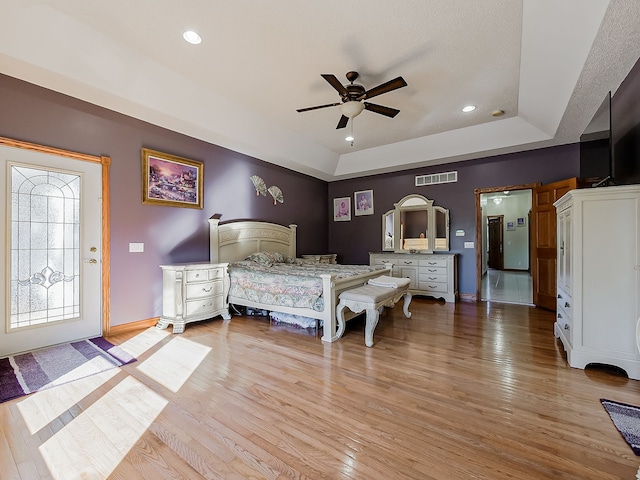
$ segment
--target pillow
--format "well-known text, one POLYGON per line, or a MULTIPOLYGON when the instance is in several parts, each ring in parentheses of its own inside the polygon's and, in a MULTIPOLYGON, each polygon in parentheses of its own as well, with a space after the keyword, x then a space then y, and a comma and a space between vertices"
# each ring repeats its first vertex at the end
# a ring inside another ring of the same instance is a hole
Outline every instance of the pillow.
POLYGON ((265 266, 271 266, 273 263, 272 257, 266 252, 259 252, 252 254, 245 258, 246 261, 252 261, 265 266))
POLYGON ((282 253, 276 252, 257 252, 246 257, 245 260, 249 261, 253 261, 259 264, 267 266, 271 266, 275 263, 295 263, 295 259, 292 258, 282 253))

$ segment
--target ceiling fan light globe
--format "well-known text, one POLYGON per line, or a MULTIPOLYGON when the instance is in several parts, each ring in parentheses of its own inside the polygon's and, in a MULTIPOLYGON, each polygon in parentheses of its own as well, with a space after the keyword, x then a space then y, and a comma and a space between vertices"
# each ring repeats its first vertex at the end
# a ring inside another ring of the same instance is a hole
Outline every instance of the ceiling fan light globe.
POLYGON ((351 119, 355 117, 361 113, 364 108, 364 104, 359 101, 350 101, 343 103, 340 107, 341 113, 345 116, 351 119))

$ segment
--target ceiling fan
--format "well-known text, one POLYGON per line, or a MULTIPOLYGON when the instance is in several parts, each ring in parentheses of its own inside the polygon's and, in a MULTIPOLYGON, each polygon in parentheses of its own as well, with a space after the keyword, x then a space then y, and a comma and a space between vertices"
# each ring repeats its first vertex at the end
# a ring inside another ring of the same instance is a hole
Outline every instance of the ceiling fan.
POLYGON ((336 106, 340 105, 342 115, 337 125, 336 129, 341 129, 346 127, 350 118, 353 118, 361 113, 364 109, 393 118, 399 113, 399 110, 392 108, 371 103, 364 100, 407 86, 406 82, 401 76, 367 90, 361 85, 352 83, 359 77, 358 72, 351 71, 346 74, 346 78, 350 83, 343 86, 334 74, 320 74, 340 95, 341 102, 334 103, 299 109, 296 112, 303 112, 323 108, 336 106))

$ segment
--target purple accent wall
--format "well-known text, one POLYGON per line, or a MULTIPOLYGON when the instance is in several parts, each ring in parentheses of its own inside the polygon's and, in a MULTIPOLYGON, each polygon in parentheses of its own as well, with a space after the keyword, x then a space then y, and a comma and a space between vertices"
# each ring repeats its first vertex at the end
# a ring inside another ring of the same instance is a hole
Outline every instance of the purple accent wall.
MULTIPOLYGON (((465 294, 475 294, 475 249, 463 249, 464 241, 475 241, 475 216, 474 189, 554 181, 579 175, 579 143, 575 144, 329 183, 214 145, 0 74, 0 136, 96 155, 108 155, 112 158, 111 179, 111 325, 118 325, 161 315, 161 264, 191 261, 208 261, 208 217, 222 213, 222 221, 251 219, 298 225, 298 253, 337 253, 340 263, 368 264, 368 252, 381 250, 381 215, 407 194, 419 193, 450 210, 451 251, 460 255, 458 265, 459 291, 465 294), (141 205, 140 151, 143 146, 204 162, 205 167, 204 210, 141 205), (356 190, 374 190, 374 215, 353 217, 350 222, 333 222, 333 198, 353 195, 356 190), (285 203, 274 206, 270 198, 256 196, 249 176, 260 175, 270 185, 277 185, 284 191, 285 203), (421 187, 414 187, 415 175, 458 170, 458 183, 421 187), (145 253, 128 253, 129 242, 144 242, 145 253), (466 232, 463 238, 452 234, 459 228, 466 232)), ((640 89, 640 62, 633 69, 612 99, 612 124, 615 135, 637 127, 640 122, 637 94, 640 89)))
POLYGON ((298 225, 298 253, 322 253, 327 250, 328 209, 326 204, 327 190, 326 182, 214 145, 6 76, 0 74, 0 136, 96 155, 111 156, 111 326, 160 316, 162 307, 161 297, 162 283, 160 264, 209 260, 208 219, 215 214, 222 214, 221 221, 250 219, 298 225), (141 151, 144 147, 204 162, 204 210, 141 204, 141 151), (261 176, 269 186, 276 185, 282 189, 285 201, 275 206, 271 197, 257 196, 249 177, 255 174, 261 176), (129 242, 144 242, 144 253, 128 253, 129 242))
POLYGON ((464 249, 464 241, 475 241, 475 202, 474 189, 538 183, 547 183, 577 176, 579 171, 579 143, 568 145, 492 157, 400 172, 340 181, 329 184, 329 197, 327 203, 332 207, 333 198, 352 196, 355 191, 372 189, 374 193, 374 216, 352 216, 351 222, 329 222, 329 251, 337 253, 341 263, 369 263, 368 253, 382 251, 382 226, 381 215, 394 208, 394 204, 407 195, 416 193, 434 200, 434 204, 450 209, 450 252, 458 254, 458 285, 460 293, 475 294, 476 290, 475 278, 476 272, 475 249, 464 249), (459 182, 421 187, 415 187, 415 175, 457 171, 459 182), (465 231, 465 237, 455 237, 454 232, 460 229, 465 231))

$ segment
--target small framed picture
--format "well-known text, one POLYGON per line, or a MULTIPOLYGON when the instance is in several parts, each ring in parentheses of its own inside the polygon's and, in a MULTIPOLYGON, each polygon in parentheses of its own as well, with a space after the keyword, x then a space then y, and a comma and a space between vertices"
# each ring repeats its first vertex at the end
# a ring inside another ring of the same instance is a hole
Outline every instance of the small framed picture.
POLYGON ((371 215, 374 213, 373 204, 373 190, 366 190, 362 191, 357 191, 354 193, 355 211, 355 216, 366 215, 371 215))
POLYGON ((506 223, 506 229, 507 231, 511 231, 515 230, 515 223, 512 221, 506 223))
POLYGON ((351 221, 351 197, 342 197, 340 198, 334 198, 333 202, 334 210, 334 221, 351 221))
POLYGON ((142 203, 169 206, 203 209, 203 164, 192 160, 144 148, 142 148, 142 203))
POLYGON ((517 220, 517 225, 518 227, 522 227, 526 225, 526 221, 524 217, 518 217, 517 220))

